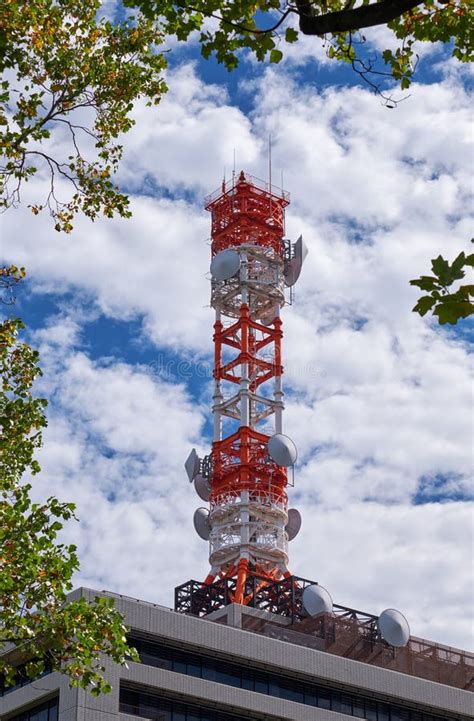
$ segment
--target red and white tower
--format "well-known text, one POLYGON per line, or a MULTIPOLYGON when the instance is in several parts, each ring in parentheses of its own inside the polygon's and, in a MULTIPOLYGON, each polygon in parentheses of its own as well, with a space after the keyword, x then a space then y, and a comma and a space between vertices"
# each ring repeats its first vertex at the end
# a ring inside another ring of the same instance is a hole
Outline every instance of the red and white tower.
POLYGON ((283 434, 282 343, 281 309, 285 304, 285 294, 298 278, 306 252, 301 237, 293 244, 285 239, 285 208, 289 202, 289 194, 242 172, 206 199, 206 208, 212 215, 211 305, 215 310, 214 341, 214 392, 213 397, 214 437, 211 455, 201 460, 193 449, 185 464, 189 479, 194 483, 197 493, 210 507, 196 509, 193 523, 199 535, 210 542, 210 572, 204 582, 208 586, 223 579, 232 579, 232 601, 243 604, 250 602, 249 580, 256 577, 263 583, 291 576, 288 567, 288 543, 298 532, 301 522, 299 511, 288 508, 287 485, 297 454, 293 441, 283 434))

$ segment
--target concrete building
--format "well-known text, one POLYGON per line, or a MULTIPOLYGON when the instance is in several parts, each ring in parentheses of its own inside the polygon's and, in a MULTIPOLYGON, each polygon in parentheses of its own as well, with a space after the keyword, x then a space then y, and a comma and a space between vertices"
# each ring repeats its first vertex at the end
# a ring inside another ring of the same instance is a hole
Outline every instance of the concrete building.
MULTIPOLYGON (((473 685, 474 659, 472 655, 433 644, 422 655, 428 663, 427 671, 412 661, 411 674, 390 669, 405 650, 373 645, 369 660, 354 660, 354 655, 360 655, 360 645, 354 644, 349 658, 321 649, 321 633, 298 631, 305 623, 293 624, 290 619, 257 609, 233 603, 202 618, 180 613, 161 606, 122 596, 115 596, 117 608, 125 615, 131 638, 139 651, 143 663, 124 668, 108 663, 107 672, 113 686, 112 694, 95 698, 82 689, 70 689, 66 678, 57 673, 49 673, 37 680, 5 692, 0 699, 0 721, 138 721, 143 718, 164 721, 279 721, 285 719, 297 721, 349 721, 355 717, 376 721, 466 721, 473 718, 474 706, 473 685), (449 681, 444 684, 418 676, 422 673, 449 681)), ((70 596, 93 598, 98 592, 81 587, 70 596)))

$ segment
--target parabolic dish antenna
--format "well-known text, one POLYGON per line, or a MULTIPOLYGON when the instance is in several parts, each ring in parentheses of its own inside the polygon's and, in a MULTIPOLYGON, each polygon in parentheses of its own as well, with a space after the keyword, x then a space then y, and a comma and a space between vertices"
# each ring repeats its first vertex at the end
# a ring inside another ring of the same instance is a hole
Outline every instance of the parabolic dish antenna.
POLYGON ((188 457, 185 463, 185 469, 190 483, 194 480, 195 476, 199 473, 200 465, 200 459, 195 449, 193 448, 188 457))
POLYGON ((268 440, 268 452, 271 459, 279 465, 286 467, 294 465, 297 458, 297 450, 295 444, 289 437, 283 434, 275 434, 268 440))
POLYGON ((213 279, 219 281, 224 281, 229 279, 235 275, 239 271, 240 265, 240 258, 237 252, 231 249, 227 249, 219 252, 212 260, 210 270, 213 279))
POLYGON ((289 287, 294 285, 298 279, 300 275, 303 263, 308 253, 308 249, 303 240, 301 234, 300 236, 294 245, 294 257, 285 264, 284 272, 285 284, 289 287))
POLYGON ((194 527, 201 539, 205 540, 209 540, 210 533, 209 518, 209 511, 205 508, 199 507, 195 512, 193 517, 193 521, 194 527))
POLYGON ((285 529, 288 535, 288 540, 291 541, 296 537, 300 530, 302 521, 300 512, 296 509, 288 509, 288 521, 285 527, 285 529))
POLYGON ((208 482, 202 475, 198 473, 194 479, 194 486, 196 491, 198 495, 203 501, 208 502, 210 495, 210 486, 208 482))
POLYGON ((406 645, 410 637, 410 630, 408 622, 402 613, 394 609, 385 609, 380 615, 378 619, 378 630, 383 639, 389 644, 395 647, 402 647, 406 645))
POLYGON ((328 591, 323 587, 318 584, 308 586, 303 590, 302 601, 304 611, 310 616, 314 617, 326 613, 332 613, 333 609, 333 601, 328 591))

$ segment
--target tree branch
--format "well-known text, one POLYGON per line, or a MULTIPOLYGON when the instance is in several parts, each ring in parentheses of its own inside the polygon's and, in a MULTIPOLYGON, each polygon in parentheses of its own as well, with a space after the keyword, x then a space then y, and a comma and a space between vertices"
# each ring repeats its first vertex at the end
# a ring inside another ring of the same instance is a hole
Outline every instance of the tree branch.
POLYGON ((346 32, 388 23, 409 10, 421 4, 419 0, 383 0, 367 5, 362 5, 356 8, 327 13, 316 16, 311 13, 311 3, 307 0, 296 0, 296 5, 300 20, 300 31, 306 35, 323 35, 329 33, 346 32))

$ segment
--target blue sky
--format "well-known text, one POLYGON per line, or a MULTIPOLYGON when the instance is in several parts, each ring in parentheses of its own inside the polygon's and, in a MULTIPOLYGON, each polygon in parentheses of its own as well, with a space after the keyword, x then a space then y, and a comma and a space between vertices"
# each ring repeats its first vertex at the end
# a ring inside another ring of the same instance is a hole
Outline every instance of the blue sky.
MULTIPOLYGON (((83 566, 76 582, 104 588, 172 606, 174 586, 191 578, 203 579, 208 572, 207 547, 192 529, 192 512, 201 503, 185 478, 183 463, 191 447, 208 453, 210 438, 210 368, 213 318, 209 303, 210 220, 202 201, 231 172, 234 148, 237 166, 259 177, 266 177, 268 134, 272 135, 274 172, 293 196, 287 212, 287 235, 294 240, 302 232, 310 251, 292 305, 283 310, 286 406, 285 429, 298 445, 299 459, 290 503, 303 513, 303 530, 290 546, 292 572, 322 582, 337 603, 376 613, 393 606, 405 612, 414 634, 464 648, 472 644, 470 625, 472 514, 471 459, 470 321, 448 330, 410 313, 418 294, 407 281, 429 270, 429 260, 440 253, 452 259, 470 239, 471 115, 466 72, 437 49, 424 54, 409 98, 390 111, 347 69, 329 63, 314 39, 306 38, 278 68, 244 60, 233 74, 201 59, 196 46, 171 50, 168 94, 156 109, 137 102, 135 127, 124 139, 125 152, 119 179, 132 195, 132 220, 78 220, 70 237, 56 233, 47 217, 33 217, 26 206, 43 189, 44 177, 30 183, 21 208, 9 210, 2 218, 2 252, 7 261, 26 265, 29 278, 19 293, 16 309, 28 324, 31 341, 41 350, 44 373, 39 389, 50 399, 48 428, 40 460, 44 471, 34 482, 37 496, 54 494, 77 503, 80 523, 67 529, 66 536, 77 543, 83 566)), ((372 48, 385 47, 386 31, 372 32, 372 48)))

